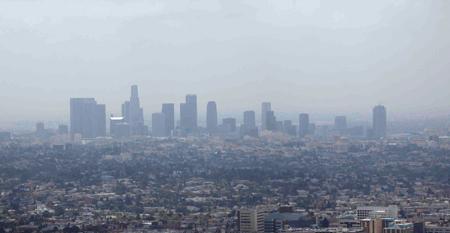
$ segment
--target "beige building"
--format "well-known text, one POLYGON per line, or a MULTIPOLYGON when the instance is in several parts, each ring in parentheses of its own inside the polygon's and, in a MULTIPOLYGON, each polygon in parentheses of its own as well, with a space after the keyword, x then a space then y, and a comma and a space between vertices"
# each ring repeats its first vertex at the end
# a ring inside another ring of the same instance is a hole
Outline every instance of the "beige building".
POLYGON ((268 208, 263 206, 259 206, 255 208, 244 208, 239 211, 239 220, 240 232, 243 233, 263 233, 264 231, 264 220, 265 218, 269 212, 268 208))

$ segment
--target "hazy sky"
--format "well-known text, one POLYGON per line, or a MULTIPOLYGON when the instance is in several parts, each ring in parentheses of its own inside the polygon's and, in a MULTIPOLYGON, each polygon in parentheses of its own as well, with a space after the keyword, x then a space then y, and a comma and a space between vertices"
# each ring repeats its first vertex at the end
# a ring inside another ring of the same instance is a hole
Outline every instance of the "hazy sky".
POLYGON ((275 110, 285 112, 335 113, 342 114, 347 112, 369 114, 373 105, 381 103, 387 106, 391 115, 406 116, 413 114, 450 114, 450 1, 428 0, 327 1, 275 0, 0 0, 0 121, 27 120, 68 120, 69 97, 94 97, 101 103, 107 104, 108 113, 119 113, 120 104, 129 97, 129 85, 139 84, 142 103, 147 117, 159 110, 162 102, 182 102, 186 93, 197 93, 199 101, 199 113, 203 115, 207 100, 216 100, 220 112, 238 112, 249 109, 260 111, 260 101, 271 101, 275 110))

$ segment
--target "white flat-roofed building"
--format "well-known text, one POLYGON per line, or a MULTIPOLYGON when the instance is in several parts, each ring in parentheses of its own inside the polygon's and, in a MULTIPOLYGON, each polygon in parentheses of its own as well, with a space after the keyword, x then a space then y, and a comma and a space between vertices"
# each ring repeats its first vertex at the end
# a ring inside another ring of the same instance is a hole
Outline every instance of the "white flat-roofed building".
POLYGON ((398 214, 399 210, 397 206, 393 205, 391 205, 387 207, 374 206, 370 206, 358 207, 357 210, 357 218, 361 220, 361 219, 374 218, 398 218, 398 214))

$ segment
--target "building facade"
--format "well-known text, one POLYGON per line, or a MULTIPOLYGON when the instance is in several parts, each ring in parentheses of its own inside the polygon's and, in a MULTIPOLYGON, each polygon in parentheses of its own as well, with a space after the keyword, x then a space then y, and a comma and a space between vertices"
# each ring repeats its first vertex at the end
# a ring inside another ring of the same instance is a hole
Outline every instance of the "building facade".
POLYGON ((106 112, 105 105, 97 104, 94 98, 70 98, 70 131, 72 135, 79 134, 83 138, 92 138, 106 136, 106 112))

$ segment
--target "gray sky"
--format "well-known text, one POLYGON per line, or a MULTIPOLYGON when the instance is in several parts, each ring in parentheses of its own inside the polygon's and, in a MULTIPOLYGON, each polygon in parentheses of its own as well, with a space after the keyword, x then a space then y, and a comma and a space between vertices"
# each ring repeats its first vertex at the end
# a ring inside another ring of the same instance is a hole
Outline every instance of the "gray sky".
POLYGON ((450 1, 442 0, 379 0, 375 1, 347 0, 343 1, 257 0, 0 0, 0 105, 2 110, 0 121, 25 120, 67 120, 69 97, 94 97, 101 103, 107 104, 107 112, 119 113, 120 105, 129 95, 129 85, 139 84, 142 103, 148 118, 152 112, 159 111, 162 102, 182 102, 186 93, 197 93, 201 115, 208 100, 216 100, 220 112, 238 112, 249 109, 260 111, 260 101, 271 101, 274 109, 281 112, 344 113, 369 114, 373 105, 381 103, 387 106, 391 115, 401 116, 450 113, 450 1))

